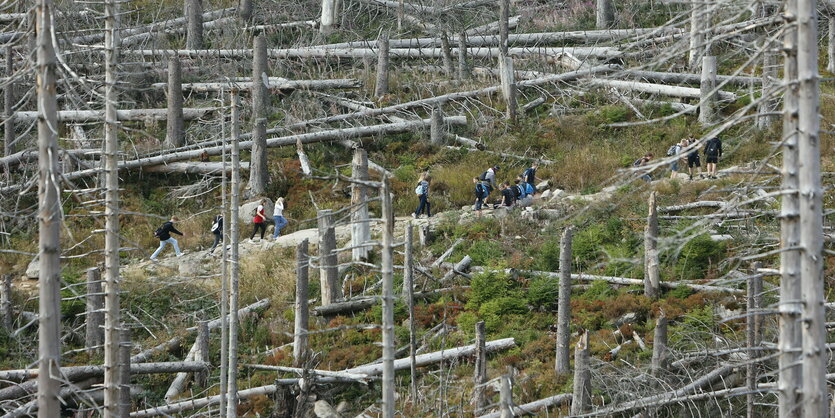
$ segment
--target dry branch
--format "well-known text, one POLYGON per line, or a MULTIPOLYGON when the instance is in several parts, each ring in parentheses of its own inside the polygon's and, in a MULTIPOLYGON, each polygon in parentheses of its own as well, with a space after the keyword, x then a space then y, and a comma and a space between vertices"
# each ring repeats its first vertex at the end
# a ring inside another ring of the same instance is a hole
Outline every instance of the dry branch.
MULTIPOLYGON (((118 120, 126 121, 165 120, 168 118, 167 109, 123 109, 117 111, 118 120)), ((58 122, 97 122, 104 121, 105 117, 105 110, 65 110, 63 111, 58 111, 58 122)), ((203 118, 210 113, 216 110, 215 108, 183 108, 183 120, 193 120, 203 118)), ((15 122, 31 123, 38 119, 38 111, 22 111, 14 113, 15 122)))
MULTIPOLYGON (((677 86, 672 86, 631 81, 603 79, 591 79, 586 81, 592 85, 597 86, 612 87, 621 90, 626 90, 638 92, 684 98, 697 99, 701 98, 701 90, 696 88, 677 86)), ((726 101, 733 101, 737 100, 738 96, 732 92, 718 91, 718 99, 726 101)))

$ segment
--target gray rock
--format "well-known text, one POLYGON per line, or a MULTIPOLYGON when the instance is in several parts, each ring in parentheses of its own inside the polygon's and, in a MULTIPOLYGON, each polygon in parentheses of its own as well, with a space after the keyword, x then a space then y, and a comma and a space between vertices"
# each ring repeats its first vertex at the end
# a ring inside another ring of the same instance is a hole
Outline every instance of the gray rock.
POLYGON ((28 265, 25 272, 25 276, 30 279, 39 279, 39 257, 35 257, 28 265))
POLYGON ((552 196, 552 192, 550 190, 546 190, 540 195, 541 199, 546 200, 547 200, 552 196))
POLYGON ((566 194, 564 190, 558 189, 553 189, 555 190, 551 190, 551 195, 549 199, 551 201, 552 201, 563 198, 566 194))
POLYGON ((341 418, 341 415, 327 402, 323 400, 319 400, 314 403, 314 408, 313 408, 315 416, 319 418, 341 418))
POLYGON ((538 192, 542 192, 549 189, 550 187, 550 180, 545 180, 536 185, 536 188, 538 192))
POLYGON ((615 321, 615 326, 619 327, 625 324, 633 324, 639 321, 638 314, 634 312, 628 312, 623 315, 615 321))
MULTIPOLYGON (((241 222, 247 224, 252 223, 254 216, 255 210, 259 204, 261 199, 258 199, 245 203, 239 207, 239 218, 241 222)), ((272 218, 274 207, 274 203, 271 199, 267 198, 267 202, 265 205, 265 214, 268 222, 272 222, 272 218)))

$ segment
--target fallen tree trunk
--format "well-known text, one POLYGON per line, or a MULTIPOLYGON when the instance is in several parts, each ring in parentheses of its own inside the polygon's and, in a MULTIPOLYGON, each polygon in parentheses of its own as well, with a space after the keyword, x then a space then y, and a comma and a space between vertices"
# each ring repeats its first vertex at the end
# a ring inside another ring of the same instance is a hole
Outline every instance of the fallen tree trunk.
MULTIPOLYGON (((116 112, 119 121, 126 121, 163 120, 167 120, 167 109, 121 109, 116 112)), ((58 122, 91 122, 104 121, 104 110, 63 110, 58 112, 58 122)), ((216 108, 183 108, 183 120, 192 120, 199 119, 216 110, 216 108)), ((38 111, 21 111, 14 113, 15 121, 27 123, 35 122, 38 118, 38 111)))
POLYGON ((276 366, 255 364, 244 365, 245 367, 257 370, 279 371, 280 372, 295 373, 301 376, 304 373, 309 373, 317 376, 332 377, 356 381, 358 382, 365 383, 369 380, 369 376, 362 374, 357 374, 339 371, 335 371, 311 369, 305 369, 293 367, 276 366))
MULTIPOLYGON (((170 415, 179 412, 197 409, 220 403, 221 395, 215 395, 209 397, 174 403, 163 406, 151 408, 130 413, 130 417, 150 417, 162 415, 170 415)), ((251 397, 265 395, 271 395, 277 391, 277 385, 268 385, 242 390, 237 392, 237 399, 247 399, 251 397)))
MULTIPOLYGON (((119 31, 122 38, 127 38, 127 37, 149 32, 159 31, 170 27, 183 26, 188 22, 186 17, 172 19, 158 22, 135 28, 122 29, 119 31)), ((202 14, 202 21, 207 22, 220 18, 224 16, 233 14, 237 9, 233 7, 206 12, 202 14)), ((70 41, 75 44, 87 44, 104 41, 104 32, 98 32, 96 33, 72 38, 70 41)))
POLYGON ((688 104, 684 103, 674 102, 661 101, 637 98, 628 98, 629 101, 638 104, 642 105, 659 106, 659 107, 668 106, 672 109, 678 112, 684 112, 688 114, 695 114, 698 109, 698 106, 688 104))
MULTIPOLYGON (((469 269, 472 262, 472 258, 468 255, 466 255, 456 264, 441 278, 440 283, 450 280, 457 275, 461 275, 466 276, 466 273, 469 269)), ((451 264, 445 263, 449 266, 451 264)), ((444 263, 438 263, 441 264, 446 264, 444 263)))
MULTIPOLYGON (((278 79, 271 77, 267 86, 268 89, 279 90, 293 90, 297 89, 308 90, 351 89, 361 87, 361 82, 356 79, 338 79, 316 80, 298 80, 278 79)), ((255 84, 250 81, 245 82, 218 82, 186 83, 182 84, 182 89, 197 92, 206 92, 229 91, 234 87, 240 90, 251 90, 255 84)), ((155 83, 150 86, 155 89, 163 90, 167 88, 167 83, 155 83)))
POLYGON ((658 209, 661 212, 669 213, 670 212, 679 212, 684 210, 702 208, 715 208, 722 209, 726 207, 727 203, 723 201, 697 201, 681 205, 677 205, 662 207, 658 209))
MULTIPOLYGON (((697 99, 701 98, 701 90, 697 88, 646 83, 631 81, 604 79, 588 79, 587 83, 594 86, 612 87, 621 90, 626 90, 675 97, 697 99)), ((732 92, 719 91, 717 94, 719 99, 725 101, 736 101, 738 96, 732 92)))
MULTIPOLYGON (((511 410, 513 416, 517 416, 534 415, 538 412, 550 407, 561 406, 570 403, 573 394, 560 394, 521 405, 512 405, 511 410)), ((489 414, 479 416, 479 418, 501 418, 501 412, 494 412, 489 414)))
POLYGON ((365 298, 360 298, 339 302, 333 303, 323 306, 318 306, 314 308, 314 315, 321 316, 331 316, 350 313, 367 309, 379 302, 379 297, 367 297, 365 298))
MULTIPOLYGON (((195 174, 217 174, 223 171, 230 172, 232 171, 231 165, 226 164, 225 168, 223 162, 175 162, 162 165, 146 167, 142 171, 156 173, 172 173, 195 174)), ((240 162, 240 168, 244 170, 249 170, 249 162, 240 162)))
POLYGON ((511 158, 526 161, 537 161, 541 164, 546 165, 554 164, 554 161, 550 160, 543 159, 535 157, 521 156, 502 152, 492 151, 484 149, 474 148, 469 148, 450 146, 446 146, 446 148, 451 149, 460 150, 477 151, 499 156, 506 158, 511 158))
MULTIPOLYGON (((464 33, 468 36, 473 35, 479 35, 494 34, 499 32, 500 22, 496 21, 469 29, 464 33)), ((508 18, 507 22, 507 26, 508 30, 513 30, 517 28, 521 18, 520 14, 519 15, 508 18)))
MULTIPOLYGON (((619 73, 631 77, 659 83, 684 83, 699 84, 701 80, 701 74, 685 73, 677 73, 627 69, 619 73)), ((721 83, 725 83, 744 86, 746 87, 753 83, 760 84, 762 79, 758 77, 738 76, 717 75, 716 80, 717 84, 721 83)))
POLYGON ((456 247, 464 241, 461 237, 455 241, 453 243, 441 256, 439 256, 437 260, 430 265, 434 268, 439 267, 446 259, 448 257, 453 253, 456 247))
MULTIPOLYGON (((35 149, 21 151, 1 158, 0 159, 0 166, 16 166, 16 165, 30 162, 34 162, 38 160, 38 151, 35 149)), ((101 156, 101 149, 59 149, 59 155, 69 155, 78 158, 80 157, 101 156)))

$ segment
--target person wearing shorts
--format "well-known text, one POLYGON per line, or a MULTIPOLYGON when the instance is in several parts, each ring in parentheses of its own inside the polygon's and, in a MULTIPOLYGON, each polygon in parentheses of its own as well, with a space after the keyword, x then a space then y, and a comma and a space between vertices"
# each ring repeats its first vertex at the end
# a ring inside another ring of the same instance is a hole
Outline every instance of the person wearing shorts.
MULTIPOLYGON (((694 166, 697 170, 697 173, 700 178, 703 177, 702 174, 700 158, 698 147, 696 147, 689 152, 687 157, 688 171, 689 177, 691 181, 693 178, 693 172, 694 166)), ((697 140, 694 138, 690 138, 687 144, 695 144, 697 140)))
POLYGON ((722 155, 722 145, 721 141, 717 136, 707 141, 704 151, 706 158, 706 168, 708 177, 714 179, 716 178, 716 167, 719 159, 722 155))

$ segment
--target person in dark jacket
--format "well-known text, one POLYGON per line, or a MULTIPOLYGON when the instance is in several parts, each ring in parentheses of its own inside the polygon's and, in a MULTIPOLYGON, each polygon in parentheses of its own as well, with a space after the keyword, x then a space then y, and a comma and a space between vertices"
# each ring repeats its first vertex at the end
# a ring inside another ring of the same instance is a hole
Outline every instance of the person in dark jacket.
POLYGON ((718 137, 714 137, 706 142, 704 148, 704 152, 706 159, 706 165, 707 175, 709 178, 716 179, 716 167, 719 159, 722 155, 722 145, 721 141, 718 137))
POLYGON ((172 218, 157 229, 155 236, 160 240, 160 247, 154 252, 150 258, 151 260, 155 260, 159 254, 165 247, 166 245, 171 244, 174 248, 177 257, 181 257, 183 254, 180 249, 177 241, 169 235, 172 233, 182 236, 183 234, 174 227, 174 223, 180 221, 176 216, 172 216, 172 218))
POLYGON ((486 186, 477 178, 473 178, 473 182, 475 186, 475 196, 476 198, 474 207, 474 211, 480 216, 481 211, 484 201, 488 194, 486 186))
POLYGON ((500 187, 502 198, 500 206, 505 207, 512 207, 516 201, 516 196, 509 182, 504 182, 500 187))
POLYGON ((421 216, 424 210, 426 211, 427 217, 431 217, 431 206, 428 200, 429 182, 429 178, 427 174, 423 173, 420 178, 415 190, 417 195, 419 199, 419 204, 416 210, 413 214, 413 218, 416 219, 421 216))
POLYGON ((531 194, 531 196, 535 195, 538 192, 535 185, 537 181, 541 181, 541 179, 536 176, 536 172, 538 167, 538 162, 534 161, 529 168, 526 169, 522 174, 524 181, 529 185, 530 185, 533 191, 531 194))
POLYGON ((223 236, 223 217, 220 213, 214 217, 211 231, 214 236, 214 241, 212 246, 210 250, 209 249, 209 254, 212 254, 217 245, 222 242, 223 236))

